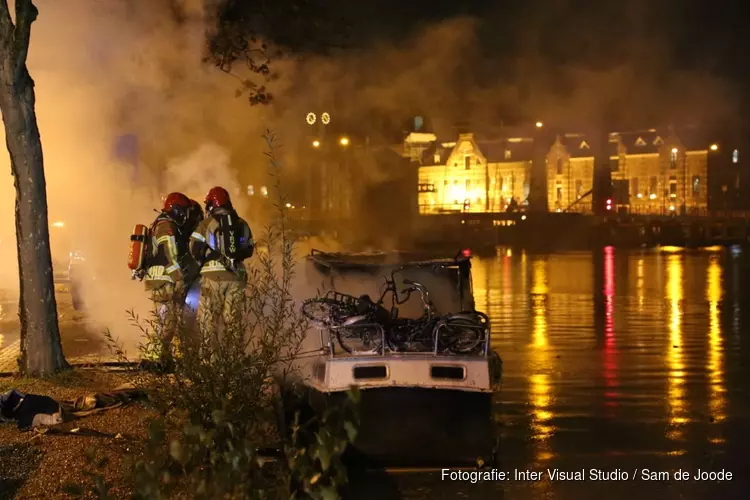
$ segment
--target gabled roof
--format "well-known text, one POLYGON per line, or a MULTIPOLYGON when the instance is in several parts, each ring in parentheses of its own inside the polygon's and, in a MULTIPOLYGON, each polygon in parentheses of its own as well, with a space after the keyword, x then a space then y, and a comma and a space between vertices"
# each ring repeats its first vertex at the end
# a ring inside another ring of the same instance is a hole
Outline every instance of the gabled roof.
POLYGON ((447 162, 448 158, 453 150, 453 147, 443 147, 442 144, 447 141, 434 141, 424 152, 423 151, 421 164, 426 166, 435 165, 443 165, 447 162), (435 155, 438 155, 438 162, 435 161, 435 155))
POLYGON ((665 141, 667 136, 666 131, 659 132, 654 129, 648 130, 623 132, 617 134, 626 150, 626 154, 645 154, 658 153, 665 141))

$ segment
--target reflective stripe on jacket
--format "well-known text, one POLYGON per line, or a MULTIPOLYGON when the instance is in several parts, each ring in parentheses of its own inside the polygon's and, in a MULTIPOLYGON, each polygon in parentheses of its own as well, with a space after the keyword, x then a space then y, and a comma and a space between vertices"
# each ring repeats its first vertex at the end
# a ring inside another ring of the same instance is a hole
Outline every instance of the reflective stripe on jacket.
POLYGON ((181 257, 177 239, 178 235, 178 229, 172 220, 166 219, 158 220, 152 228, 152 249, 151 258, 154 265, 149 266, 145 280, 149 289, 159 285, 157 283, 175 283, 184 279, 180 263, 181 257), (152 282, 150 287, 148 282, 152 282))

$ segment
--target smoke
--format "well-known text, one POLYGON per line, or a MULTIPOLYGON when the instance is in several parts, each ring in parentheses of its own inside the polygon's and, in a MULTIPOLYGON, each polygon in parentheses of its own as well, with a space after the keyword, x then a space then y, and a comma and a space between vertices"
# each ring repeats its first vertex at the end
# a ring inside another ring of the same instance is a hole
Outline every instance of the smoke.
MULTIPOLYGON (((150 312, 142 283, 131 280, 126 267, 128 236, 136 223, 150 224, 166 193, 180 190, 199 201, 212 186, 224 185, 233 195, 238 210, 245 215, 248 208, 242 193, 241 166, 247 171, 246 158, 257 158, 262 166, 264 114, 268 112, 234 96, 238 81, 201 63, 205 27, 198 2, 186 3, 180 18, 163 2, 64 2, 38 0, 39 18, 33 25, 28 66, 35 83, 38 121, 44 150, 52 251, 56 274, 67 267, 71 250, 83 252, 88 278, 81 284, 91 329, 99 332, 106 327, 132 347, 138 334, 128 323, 126 310, 133 309, 143 317, 150 312), (129 146, 125 136, 136 137, 129 146)), ((0 181, 0 248, 2 289, 17 290, 17 266, 13 214, 15 195, 8 165, 0 181)))
MULTIPOLYGON (((555 10, 523 11, 516 18, 499 11, 481 19, 461 17, 433 23, 395 42, 385 41, 326 56, 307 55, 273 62, 272 69, 282 76, 273 83, 274 103, 268 107, 250 107, 245 99, 235 97, 240 81, 202 63, 205 27, 200 0, 179 2, 154 2, 150 0, 72 2, 37 0, 39 18, 32 28, 29 68, 36 85, 38 119, 44 148, 50 220, 64 223, 50 228, 56 270, 67 264, 69 251, 80 249, 97 272, 97 280, 85 288, 94 327, 107 326, 121 339, 133 334, 124 311, 132 307, 144 312, 148 307, 141 284, 130 280, 125 266, 128 235, 134 224, 151 222, 164 194, 180 190, 199 200, 212 185, 228 187, 241 214, 253 223, 259 216, 244 194, 248 185, 269 184, 262 135, 267 128, 280 132, 283 164, 292 178, 310 159, 295 148, 311 132, 303 118, 312 109, 331 112, 333 129, 345 132, 350 128, 370 137, 371 143, 399 141, 393 134, 410 115, 424 115, 438 135, 454 137, 458 124, 488 134, 507 121, 536 120, 567 125, 600 119, 603 112, 623 123, 658 125, 677 120, 704 121, 727 117, 736 100, 730 86, 698 68, 685 69, 675 62, 670 34, 664 30, 635 29, 642 20, 637 9, 618 4, 617 29, 625 33, 615 47, 596 47, 597 40, 577 39, 591 27, 572 24, 563 30, 555 20, 567 2, 554 2, 555 10), (126 136, 136 137, 128 155, 114 148, 126 136), (556 55, 548 46, 568 47, 556 55), (494 47, 487 38, 500 40, 494 47)), ((14 192, 8 166, 0 178, 0 280, 5 290, 17 287, 13 214, 14 192)), ((380 183, 391 175, 362 160, 363 169, 352 176, 360 183, 380 183)), ((604 31, 615 24, 598 19, 604 31)), ((325 241, 324 248, 336 247, 333 242, 325 241)))
POLYGON ((398 128, 412 115, 425 115, 439 136, 454 139, 458 127, 491 134, 503 124, 543 122, 568 129, 607 121, 626 127, 644 127, 712 121, 730 118, 737 103, 737 89, 714 75, 702 57, 682 58, 678 50, 687 36, 666 28, 680 13, 638 1, 611 8, 605 5, 581 7, 574 2, 561 0, 551 3, 529 2, 529 8, 509 15, 505 8, 485 14, 481 19, 470 17, 452 18, 420 28, 403 39, 346 52, 333 57, 311 57, 295 69, 295 90, 301 106, 290 106, 284 119, 298 121, 313 105, 334 108, 333 117, 354 127, 366 128, 373 141, 386 137, 388 128, 398 128))

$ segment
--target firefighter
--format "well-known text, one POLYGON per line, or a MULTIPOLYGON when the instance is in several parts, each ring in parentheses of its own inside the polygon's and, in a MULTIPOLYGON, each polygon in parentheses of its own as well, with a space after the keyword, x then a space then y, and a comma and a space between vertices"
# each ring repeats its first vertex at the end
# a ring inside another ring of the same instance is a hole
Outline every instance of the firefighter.
POLYGON ((146 290, 150 292, 157 315, 157 334, 161 340, 160 360, 164 363, 169 363, 171 359, 171 343, 179 325, 186 293, 185 282, 185 274, 182 263, 187 253, 187 248, 179 230, 186 224, 191 203, 183 193, 173 192, 165 198, 162 210, 151 227, 151 251, 145 281, 146 290))
POLYGON ((198 321, 202 333, 212 338, 218 334, 216 322, 221 318, 225 329, 233 325, 243 307, 248 274, 243 261, 254 254, 254 245, 252 233, 248 224, 236 214, 231 202, 229 194, 224 188, 214 187, 208 193, 205 199, 206 218, 201 222, 191 236, 190 243, 190 253, 201 266, 201 285, 198 312, 198 321))

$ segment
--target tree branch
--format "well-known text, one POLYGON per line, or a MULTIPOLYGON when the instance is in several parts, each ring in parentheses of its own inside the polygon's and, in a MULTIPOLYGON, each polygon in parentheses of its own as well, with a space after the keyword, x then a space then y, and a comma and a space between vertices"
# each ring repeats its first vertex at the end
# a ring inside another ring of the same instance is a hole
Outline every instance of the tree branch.
POLYGON ((38 10, 34 5, 32 0, 15 0, 16 12, 16 22, 13 52, 14 58, 14 78, 20 77, 21 71, 25 65, 28 52, 31 28, 31 24, 35 21, 38 15, 38 10))

